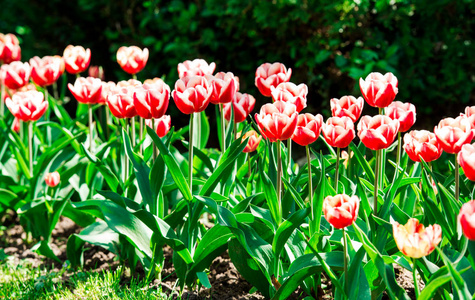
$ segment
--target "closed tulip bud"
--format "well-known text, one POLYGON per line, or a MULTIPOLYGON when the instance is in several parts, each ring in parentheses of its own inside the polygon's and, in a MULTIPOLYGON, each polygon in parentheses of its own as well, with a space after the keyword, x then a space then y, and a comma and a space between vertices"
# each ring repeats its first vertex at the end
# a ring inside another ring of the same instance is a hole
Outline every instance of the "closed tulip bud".
POLYGON ((34 82, 38 85, 43 87, 48 86, 52 84, 57 81, 64 71, 64 63, 63 59, 59 56, 46 56, 42 58, 36 56, 30 59, 31 71, 31 77, 34 82))
POLYGON ((255 74, 255 84, 258 89, 263 96, 270 97, 271 95, 271 87, 277 87, 280 83, 289 81, 292 73, 292 71, 289 67, 288 71, 285 66, 281 63, 276 62, 272 64, 265 63, 258 67, 255 74))
POLYGON ((238 82, 235 76, 230 72, 225 73, 223 72, 219 72, 214 76, 210 75, 206 75, 207 80, 212 86, 213 92, 210 98, 210 102, 214 104, 219 104, 230 103, 234 99, 236 91, 238 90, 238 82))
POLYGON ((438 142, 434 133, 424 130, 419 131, 414 130, 404 135, 404 148, 409 157, 412 161, 421 162, 420 157, 426 162, 430 162, 436 160, 440 157, 442 153, 442 149, 440 143, 438 142))
POLYGON ((364 98, 369 105, 375 107, 383 108, 388 106, 394 99, 398 91, 398 81, 396 77, 391 73, 387 73, 383 75, 377 72, 373 72, 368 75, 364 81, 361 77, 359 82, 360 88, 364 98))
POLYGON ((474 135, 470 122, 468 118, 464 116, 460 116, 454 119, 452 118, 446 118, 440 121, 438 125, 434 128, 434 132, 438 141, 441 145, 442 149, 446 152, 452 154, 458 153, 461 149, 464 144, 470 143, 474 135))
MULTIPOLYGON (((262 136, 258 135, 256 131, 252 130, 251 130, 247 132, 242 136, 242 140, 248 139, 246 147, 243 150, 243 152, 248 153, 255 151, 259 145, 260 142, 262 138, 262 136)), ((238 138, 241 136, 241 132, 239 132, 237 136, 238 138)))
POLYGON ((459 164, 462 168, 467 178, 472 181, 475 181, 475 143, 471 145, 467 144, 463 145, 460 152, 458 152, 458 154, 457 159, 459 164))
POLYGON ((399 101, 395 101, 388 106, 384 113, 392 119, 397 119, 400 123, 399 132, 405 132, 409 130, 414 124, 416 120, 416 109, 414 105, 410 103, 403 103, 399 101))
POLYGON ((335 196, 329 196, 324 199, 323 208, 324 215, 326 220, 337 229, 341 229, 349 226, 353 224, 357 218, 358 214, 360 199, 356 196, 349 196, 344 194, 340 194, 335 196))
POLYGON ((49 173, 48 172, 45 176, 45 183, 50 187, 56 187, 60 182, 60 175, 56 170, 55 172, 49 173))
POLYGON ((363 116, 359 122, 357 126, 358 132, 358 136, 365 146, 373 150, 379 150, 384 149, 390 146, 395 139, 399 128, 399 121, 395 120, 383 115, 377 115, 373 117, 367 116, 363 116))
MULTIPOLYGON (((234 122, 237 123, 243 122, 251 112, 254 109, 256 100, 253 96, 245 93, 236 92, 235 96, 232 102, 233 108, 234 118, 234 122)), ((223 106, 225 119, 229 122, 231 117, 231 103, 225 103, 223 106)))
POLYGON ((351 142, 355 136, 354 122, 348 117, 331 117, 323 124, 322 131, 324 137, 326 141, 330 146, 340 148, 346 148, 351 142))
POLYGON ((136 109, 139 116, 146 119, 158 119, 162 117, 165 113, 168 107, 170 95, 170 90, 169 86, 162 81, 158 81, 154 84, 150 84, 146 83, 139 87, 135 89, 133 97, 134 97, 134 104, 136 109))
POLYGON ((44 94, 40 92, 36 91, 28 91, 26 92, 18 92, 14 94, 11 98, 7 98, 6 105, 13 115, 17 118, 25 122, 38 120, 45 112, 48 107, 48 102, 44 100, 44 94))
POLYGON ((292 136, 292 140, 298 144, 302 146, 306 146, 315 142, 318 138, 320 134, 322 126, 323 121, 323 117, 319 114, 315 116, 308 113, 298 115, 297 125, 295 130, 292 136))
POLYGON ((441 227, 437 224, 431 225, 426 228, 416 219, 412 218, 404 225, 402 225, 397 222, 393 223, 393 233, 396 244, 399 250, 405 255, 412 258, 420 258, 429 255, 441 241, 441 227))
POLYGON ((145 124, 149 127, 153 129, 153 123, 151 122, 154 122, 155 127, 157 135, 161 138, 167 135, 171 127, 171 119, 169 115, 163 115, 163 116, 157 119, 149 119, 145 120, 145 124))
POLYGON ((307 96, 308 90, 307 86, 303 83, 297 86, 293 83, 289 82, 282 82, 277 87, 271 86, 271 94, 274 101, 282 101, 294 104, 296 108, 299 113, 307 106, 307 96))
POLYGON ((13 90, 18 89, 28 84, 30 77, 31 71, 30 66, 27 62, 23 63, 18 61, 16 61, 6 65, 2 65, 1 69, 3 82, 6 87, 13 90))
POLYGON ((339 99, 335 98, 330 100, 331 109, 333 117, 343 117, 345 116, 351 118, 352 121, 355 122, 358 120, 361 115, 364 104, 364 99, 361 97, 356 98, 352 96, 344 96, 339 99))
POLYGON ((131 118, 136 116, 137 114, 134 104, 133 95, 134 85, 125 85, 119 86, 119 82, 115 89, 110 92, 107 98, 107 104, 111 112, 115 117, 120 118, 131 118))
POLYGON ((145 66, 147 62, 149 56, 149 52, 147 48, 144 48, 143 50, 136 46, 132 46, 128 47, 123 46, 118 49, 117 54, 117 61, 122 69, 126 72, 130 74, 135 74, 141 71, 145 66))
POLYGON ((194 59, 193 61, 187 60, 182 63, 179 63, 177 69, 179 74, 179 78, 187 77, 188 76, 199 76, 212 75, 217 65, 213 62, 209 64, 203 59, 194 59))
POLYGON ((105 78, 104 74, 104 70, 103 70, 102 66, 90 66, 88 70, 88 73, 90 77, 99 78, 99 79, 104 80, 105 78))
POLYGON ((187 114, 204 111, 208 105, 210 100, 211 95, 213 91, 212 86, 208 82, 205 77, 199 76, 193 76, 189 77, 184 77, 176 81, 175 88, 172 93, 173 98, 177 107, 182 113, 187 114))
POLYGON ((5 34, 5 35, 0 33, 0 62, 3 62, 4 64, 8 64, 14 61, 19 61, 21 58, 21 49, 19 45, 19 41, 17 37, 15 35, 11 34, 5 34))
POLYGON ((461 225, 464 235, 470 240, 475 241, 475 200, 471 200, 468 202, 463 204, 461 208, 460 212, 458 216, 458 220, 461 225))
POLYGON ((91 57, 91 53, 90 49, 85 49, 81 46, 68 45, 65 49, 63 53, 63 57, 66 71, 71 74, 77 74, 85 71, 89 67, 91 57))
POLYGON ((83 78, 85 77, 80 77, 75 80, 74 86, 69 82, 68 87, 70 91, 78 102, 85 104, 95 104, 101 102, 102 92, 102 81, 97 78, 91 77, 83 78))
POLYGON ((260 108, 260 114, 255 114, 255 119, 261 133, 264 138, 269 139, 270 142, 275 142, 278 140, 288 140, 293 134, 297 125, 298 115, 295 105, 280 101, 278 101, 272 104, 266 104, 260 108))

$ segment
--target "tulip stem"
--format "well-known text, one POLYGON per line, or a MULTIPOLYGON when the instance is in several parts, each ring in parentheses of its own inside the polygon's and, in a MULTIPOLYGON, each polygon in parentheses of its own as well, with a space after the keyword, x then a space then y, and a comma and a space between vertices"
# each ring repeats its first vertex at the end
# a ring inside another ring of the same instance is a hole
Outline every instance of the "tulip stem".
MULTIPOLYGON (((125 142, 124 145, 124 156, 125 164, 124 181, 124 185, 127 180, 129 176, 129 160, 127 156, 125 146, 125 142)), ((129 132, 129 119, 127 118, 125 119, 126 125, 126 133, 128 136, 129 132)))
POLYGON ((339 175, 339 171, 340 155, 340 151, 341 151, 339 147, 337 147, 336 163, 335 172, 335 191, 338 195, 338 189, 339 175))
MULTIPOLYGON (((45 121, 50 121, 50 114, 51 106, 49 102, 49 99, 47 86, 45 86, 44 89, 44 100, 48 102, 48 107, 44 116, 45 117, 45 121)), ((52 127, 48 126, 46 128, 46 138, 48 146, 52 145, 51 144, 51 128, 52 127)))
POLYGON ((293 140, 289 139, 287 140, 288 156, 288 157, 286 169, 287 169, 286 173, 288 173, 290 168, 290 173, 292 173, 291 166, 291 162, 292 146, 292 141, 293 140))
POLYGON ((107 140, 109 139, 110 135, 110 130, 109 126, 110 122, 110 112, 107 106, 104 106, 104 107, 106 114, 106 136, 107 140))
POLYGON ((136 138, 135 121, 135 116, 131 118, 132 128, 131 126, 132 131, 131 134, 132 144, 132 148, 134 148, 136 144, 136 138))
POLYGON ((382 150, 376 150, 376 154, 375 158, 376 160, 375 165, 376 163, 375 173, 374 194, 373 213, 376 217, 377 214, 378 202, 378 185, 379 181, 380 163, 380 159, 381 155, 380 151, 382 150))
POLYGON ((281 141, 277 139, 277 189, 278 201, 277 206, 278 214, 276 222, 277 222, 277 225, 280 225, 281 218, 282 214, 281 209, 281 200, 282 194, 281 196, 282 184, 282 168, 281 147, 281 141))
POLYGON ((401 132, 398 132, 398 138, 397 149, 396 166, 396 175, 399 171, 400 160, 401 152, 401 132))
MULTIPOLYGON (((143 139, 144 123, 144 119, 141 117, 139 117, 139 139, 141 143, 139 149, 139 153, 142 154, 143 144, 143 139)), ((152 119, 152 123, 154 123, 153 117, 152 119)), ((154 148, 155 150, 155 147, 154 148)))
POLYGON ((343 246, 344 264, 344 270, 345 282, 344 287, 345 285, 345 294, 349 283, 348 282, 348 254, 347 247, 346 232, 344 227, 342 228, 343 236, 343 246))
POLYGON ((248 153, 248 159, 247 157, 248 165, 248 176, 249 180, 247 181, 250 181, 251 173, 251 162, 250 153, 248 153))
POLYGON ((0 117, 3 117, 4 115, 4 100, 5 90, 5 86, 4 84, 0 82, 1 86, 0 103, 0 117))
POLYGON ((458 203, 459 199, 459 193, 460 195, 459 186, 459 166, 457 158, 457 154, 455 154, 455 198, 458 203))
POLYGON ((225 124, 224 111, 223 104, 219 104, 221 121, 221 130, 222 144, 221 148, 223 154, 225 151, 226 145, 226 141, 225 124))
POLYGON ((33 131, 33 121, 29 121, 28 123, 27 121, 28 131, 28 145, 29 163, 29 168, 31 177, 33 177, 33 131))
MULTIPOLYGON (((155 161, 157 159, 158 155, 158 150, 155 144, 153 143, 152 142, 153 152, 153 161, 155 161)), ((152 118, 151 120, 152 122, 152 128, 155 133, 157 130, 157 125, 155 121, 156 120, 152 118)))
POLYGON ((190 192, 192 195, 192 185, 193 165, 193 133, 194 135, 193 128, 194 118, 194 114, 193 112, 190 116, 189 136, 189 153, 188 157, 189 163, 189 184, 190 192))
POLYGON ((419 298, 419 289, 418 285, 417 276, 416 271, 417 273, 416 264, 416 258, 413 258, 413 272, 414 288, 416 299, 419 298))
POLYGON ((93 153, 93 123, 92 110, 92 106, 90 103, 88 106, 89 124, 89 152, 93 153))
MULTIPOLYGON (((307 164, 308 174, 308 181, 309 195, 309 199, 311 211, 311 218, 312 222, 315 218, 315 215, 313 201, 313 195, 312 176, 311 163, 309 146, 307 144, 306 147, 307 164)), ((311 230, 313 234, 312 227, 311 229, 311 230)), ((313 222, 310 223, 313 224, 313 222)))

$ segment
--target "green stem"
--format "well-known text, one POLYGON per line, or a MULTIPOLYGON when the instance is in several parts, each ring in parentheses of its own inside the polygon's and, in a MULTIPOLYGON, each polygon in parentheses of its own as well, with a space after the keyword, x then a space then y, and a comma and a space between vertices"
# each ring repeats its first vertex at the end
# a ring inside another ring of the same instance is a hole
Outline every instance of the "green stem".
MULTIPOLYGON (((144 119, 141 117, 139 117, 139 137, 141 144, 140 143, 139 153, 142 154, 143 146, 143 141, 144 123, 144 119)), ((154 119, 152 117, 152 123, 154 123, 154 119)))
POLYGON ((455 197, 457 202, 459 201, 459 197, 460 193, 459 188, 459 166, 457 158, 457 154, 455 154, 455 197))
MULTIPOLYGON (((313 221, 315 218, 314 206, 313 201, 313 195, 312 176, 311 163, 309 146, 307 144, 306 147, 307 164, 308 174, 308 181, 309 195, 309 199, 311 211, 311 220, 313 221)), ((312 233, 314 232, 311 227, 311 229, 310 229, 312 233)), ((313 224, 313 222, 310 223, 313 224)))
POLYGON ((281 200, 282 194, 281 196, 282 188, 282 168, 281 147, 281 141, 277 140, 277 185, 278 205, 277 203, 278 214, 276 222, 277 222, 277 225, 280 225, 282 213, 281 211, 282 207, 281 204, 281 200))
POLYGON ((58 100, 58 90, 57 83, 56 80, 53 84, 53 86, 54 98, 58 100))
POLYGON ((89 152, 93 153, 93 123, 92 110, 92 106, 90 103, 88 106, 89 124, 89 152))
MULTIPOLYGON (((46 86, 44 88, 44 100, 48 102, 48 107, 44 116, 45 117, 45 121, 50 121, 50 117, 51 105, 49 102, 48 90, 46 86)), ((46 138, 48 146, 52 145, 51 144, 51 128, 52 127, 48 126, 46 128, 46 138)))
POLYGON ((292 140, 290 139, 288 139, 287 142, 288 155, 287 159, 286 170, 287 170, 286 173, 292 173, 291 166, 292 147, 292 140))
POLYGON ((28 145, 29 163, 29 169, 31 177, 33 178, 33 123, 34 122, 31 121, 27 122, 28 130, 28 145))
MULTIPOLYGON (((124 156, 125 164, 124 181, 124 185, 127 180, 129 176, 129 160, 127 156, 125 146, 125 142, 124 145, 124 156)), ((129 132, 129 119, 127 118, 125 118, 126 126, 126 133, 128 136, 129 132)))
POLYGON ((189 164, 189 184, 190 192, 192 195, 192 186, 193 166, 193 138, 194 132, 193 128, 194 118, 194 114, 193 112, 190 116, 189 136, 189 158, 188 156, 189 164))
POLYGON ((132 125, 131 129, 132 129, 131 135, 132 143, 132 148, 134 148, 136 144, 136 138, 135 121, 135 116, 131 118, 132 125))
POLYGON ((397 149, 396 166, 396 175, 399 171, 400 160, 401 152, 401 132, 398 132, 398 138, 397 149))
POLYGON ((376 150, 376 163, 375 174, 374 193, 373 213, 376 217, 377 214, 378 202, 378 185, 379 181, 380 163, 380 158, 381 154, 380 151, 382 150, 376 150))
POLYGON ((137 80, 137 75, 136 74, 132 74, 132 79, 137 80))
POLYGON ((225 151, 226 145, 226 139, 225 126, 225 122, 224 113, 223 104, 219 104, 220 113, 221 125, 221 138, 222 146, 221 144, 222 153, 226 152, 225 151))
MULTIPOLYGON (((158 155, 158 149, 154 143, 152 143, 153 151, 153 161, 155 161, 157 159, 158 155)), ((152 128, 155 133, 157 129, 157 123, 156 125, 155 119, 152 118, 151 120, 152 122, 152 128)), ((192 143, 191 141, 190 143, 192 143)))
POLYGON ((5 88, 4 84, 0 82, 1 86, 0 101, 0 117, 4 118, 3 117, 5 113, 4 110, 5 110, 4 106, 4 102, 5 88))
POLYGON ((251 164, 250 153, 248 153, 248 159, 247 157, 248 165, 248 177, 250 181, 251 173, 251 164))
POLYGON ((109 139, 110 135, 110 130, 109 126, 110 122, 110 111, 107 105, 102 106, 104 107, 106 114, 106 138, 109 139))
POLYGON ((339 174, 339 170, 340 156, 340 152, 341 150, 338 146, 337 151, 336 163, 335 172, 335 191, 338 195, 338 190, 339 174))
POLYGON ((345 285, 345 294, 348 286, 349 286, 348 279, 348 257, 347 244, 345 228, 342 228, 343 234, 343 245, 344 263, 344 267, 345 285))
POLYGON ((414 288, 416 299, 419 298, 419 290, 417 278, 416 271, 417 273, 416 262, 416 258, 413 258, 413 272, 414 288))

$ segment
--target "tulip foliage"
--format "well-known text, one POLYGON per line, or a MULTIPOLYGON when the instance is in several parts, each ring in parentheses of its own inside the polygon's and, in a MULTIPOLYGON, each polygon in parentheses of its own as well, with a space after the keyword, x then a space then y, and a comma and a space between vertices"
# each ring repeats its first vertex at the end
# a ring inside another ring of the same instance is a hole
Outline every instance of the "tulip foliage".
MULTIPOLYGON (((361 117, 364 98, 370 106, 386 109, 396 97, 398 81, 393 74, 372 74, 360 83, 363 97, 338 95, 328 103, 333 115, 325 117, 305 111, 307 101, 307 85, 291 83, 291 70, 279 63, 257 65, 255 85, 262 95, 251 95, 239 90, 239 80, 230 72, 212 76, 216 66, 203 60, 185 61, 178 66, 179 76, 172 90, 159 78, 143 83, 135 79, 117 83, 104 83, 100 79, 79 77, 69 88, 73 99, 88 104, 88 110, 81 109, 72 117, 62 106, 65 100, 46 92, 61 73, 61 57, 33 58, 29 64, 12 63, 4 84, 9 91, 6 104, 9 109, 0 120, 0 163, 2 170, 0 185, 0 215, 12 210, 18 213, 36 252, 59 261, 51 248, 51 234, 60 216, 68 217, 84 229, 70 236, 67 245, 68 260, 73 267, 81 267, 85 242, 95 244, 112 252, 133 271, 141 263, 149 279, 160 278, 164 262, 163 247, 173 248, 172 261, 180 287, 210 286, 207 271, 212 261, 226 250, 240 274, 264 296, 274 299, 286 299, 297 289, 312 299, 320 299, 324 291, 336 299, 381 299, 384 294, 393 299, 410 299, 408 292, 397 283, 396 270, 405 269, 418 274, 425 285, 421 290, 416 283, 415 293, 420 299, 443 298, 470 299, 475 292, 475 252, 474 167, 471 120, 469 115, 441 122, 434 131, 410 131, 416 115, 414 106, 398 102, 384 114, 361 117), (169 104, 190 117, 189 126, 177 129, 167 111, 169 104), (289 147, 306 147, 307 158, 300 161, 291 154, 289 147), (406 132, 400 157, 395 153, 398 131, 406 132), (37 91, 15 91, 28 82, 30 71, 37 91), (219 149, 208 146, 215 135, 221 141, 219 149), (269 102, 253 112, 257 97, 269 102), (34 128, 31 140, 25 135, 26 125, 34 128), (138 135, 136 125, 143 124, 141 118, 148 119, 138 135), (210 114, 209 106, 214 104, 216 114, 210 114), (217 130, 213 128, 211 118, 216 118, 217 130), (317 150, 326 145, 329 151, 317 150)), ((148 49, 120 48, 117 59, 124 71, 134 76, 147 65, 148 49)), ((69 47, 67 72, 82 72, 90 56, 89 49, 69 47)))

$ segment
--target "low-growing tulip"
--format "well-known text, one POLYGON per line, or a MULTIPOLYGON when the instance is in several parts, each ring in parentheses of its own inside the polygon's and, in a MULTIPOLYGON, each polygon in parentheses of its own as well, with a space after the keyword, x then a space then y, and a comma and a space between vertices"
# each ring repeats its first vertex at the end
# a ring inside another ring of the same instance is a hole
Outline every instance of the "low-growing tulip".
POLYGON ((475 143, 473 144, 466 144, 462 146, 461 150, 458 154, 457 159, 459 164, 462 168, 467 178, 472 181, 475 181, 475 143))
POLYGON ((56 171, 54 172, 45 174, 45 183, 50 187, 56 187, 60 182, 60 174, 56 171))
POLYGON ((212 75, 217 65, 213 62, 209 64, 203 59, 194 59, 193 61, 187 60, 182 63, 179 63, 177 68, 179 74, 179 78, 181 78, 189 76, 199 76, 212 75))
POLYGON ((373 150, 379 150, 384 149, 390 146, 393 141, 394 141, 399 129, 399 121, 395 120, 383 115, 377 115, 373 117, 367 116, 363 116, 359 122, 357 127, 358 131, 358 136, 365 146, 373 150))
POLYGON ((332 117, 327 120, 323 125, 322 129, 322 133, 326 141, 330 146, 340 148, 346 148, 351 142, 355 136, 354 122, 348 117, 343 117, 332 117))
POLYGON ((368 75, 364 81, 361 77, 359 81, 360 89, 364 98, 369 105, 375 107, 383 108, 388 106, 394 99, 398 91, 398 81, 396 77, 391 73, 387 73, 383 75, 377 72, 373 72, 368 75))
MULTIPOLYGON (((234 119, 234 123, 239 123, 244 121, 254 108, 256 100, 253 96, 245 93, 236 92, 235 96, 232 102, 233 107, 234 119)), ((225 103, 223 106, 225 119, 229 122, 231 117, 231 103, 225 103)))
POLYGON ((430 162, 436 160, 440 157, 442 153, 442 149, 440 144, 437 140, 435 134, 426 130, 416 131, 418 130, 413 130, 404 135, 404 148, 410 159, 414 161, 419 162, 421 157, 426 162, 430 162))
POLYGON ((263 137, 272 142, 276 142, 278 140, 288 140, 293 134, 297 125, 298 115, 295 105, 280 101, 278 101, 272 104, 266 104, 260 108, 260 114, 255 113, 255 120, 263 137))
POLYGON ((471 200, 468 202, 463 204, 461 208, 460 212, 458 216, 458 220, 461 225, 464 235, 470 240, 475 241, 475 200, 471 200))
POLYGON ((43 87, 48 86, 52 84, 57 81, 64 71, 64 62, 61 56, 46 56, 42 58, 36 56, 30 59, 31 73, 31 77, 34 82, 38 85, 43 87))
POLYGON ((434 132, 438 141, 441 145, 442 149, 446 152, 452 154, 458 153, 461 149, 464 144, 470 143, 474 135, 470 122, 468 118, 464 116, 460 116, 454 119, 452 118, 446 118, 441 120, 438 125, 434 128, 434 132))
POLYGON ((394 101, 386 108, 385 114, 392 119, 397 119, 400 123, 399 132, 405 132, 409 130, 414 124, 416 120, 416 109, 414 105, 410 103, 403 103, 399 101, 394 101))
POLYGON ((322 126, 323 121, 323 117, 319 114, 315 116, 309 113, 307 113, 298 115, 297 125, 293 134, 291 137, 293 141, 302 146, 306 146, 315 142, 318 138, 320 134, 322 126))
POLYGON ((0 62, 3 62, 4 64, 8 64, 14 61, 19 61, 21 58, 21 49, 19 45, 19 41, 17 37, 13 34, 5 34, 5 35, 0 33, 0 62))
POLYGON ((63 53, 63 57, 66 71, 71 74, 78 74, 85 71, 88 67, 90 63, 91 57, 91 53, 90 49, 85 49, 81 46, 68 45, 65 49, 63 53))
POLYGON ((102 92, 102 81, 97 78, 91 77, 83 78, 85 77, 80 77, 75 80, 74 86, 69 82, 68 87, 70 91, 78 102, 86 104, 95 104, 101 102, 102 92))
POLYGON ((145 66, 147 62, 149 56, 149 52, 147 48, 144 48, 143 50, 136 46, 132 46, 128 47, 123 46, 118 49, 116 57, 117 57, 117 61, 121 68, 126 72, 130 74, 135 74, 141 71, 145 66))
POLYGON ((205 77, 199 76, 193 76, 189 77, 184 77, 176 81, 175 88, 172 92, 173 99, 178 108, 182 113, 187 114, 204 111, 208 105, 210 100, 211 95, 213 90, 211 85, 208 82, 205 77))
POLYGON ((405 225, 402 225, 397 222, 393 223, 393 233, 396 244, 399 250, 405 255, 412 258, 420 258, 429 255, 441 241, 441 227, 437 224, 431 225, 425 228, 417 219, 411 217, 405 225))
POLYGON ((164 137, 169 131, 171 127, 171 119, 169 115, 163 115, 162 117, 154 119, 147 119, 145 122, 146 126, 147 126, 153 129, 155 126, 155 130, 157 134, 160 138, 164 137))
POLYGON ((139 87, 135 89, 133 97, 134 99, 134 104, 138 115, 146 119, 158 119, 162 117, 165 113, 168 107, 170 95, 170 89, 168 85, 162 81, 156 81, 156 83, 146 83, 139 87))
POLYGON ((294 104, 296 106, 297 112, 301 112, 307 105, 307 100, 306 98, 308 93, 308 89, 307 85, 303 84, 303 83, 297 86, 293 83, 289 82, 282 82, 277 87, 271 86, 271 94, 274 101, 282 101, 294 104))
POLYGON ((215 76, 209 75, 205 75, 208 81, 212 87, 213 91, 210 98, 210 102, 214 104, 220 104, 229 103, 233 100, 238 89, 238 81, 231 71, 226 73, 222 72, 218 72, 215 76))
POLYGON ((28 91, 24 92, 18 92, 14 94, 11 98, 6 98, 6 105, 13 115, 17 118, 25 122, 34 121, 38 120, 44 114, 48 107, 48 102, 44 100, 44 94, 40 92, 36 91, 28 91))
POLYGON ((344 96, 339 99, 335 98, 330 100, 331 109, 333 117, 343 117, 345 116, 351 118, 352 121, 355 122, 360 118, 364 104, 364 99, 361 97, 356 98, 352 96, 344 96))
POLYGON ((323 209, 324 215, 326 220, 337 229, 341 229, 349 226, 353 224, 357 218, 358 214, 360 199, 356 196, 350 196, 343 194, 338 194, 340 195, 326 197, 323 203, 323 209))
POLYGON ((27 62, 23 63, 18 61, 15 61, 7 65, 2 65, 0 72, 2 72, 2 76, 3 82, 5 86, 12 90, 18 89, 28 84, 30 78, 31 70, 30 66, 27 62))
MULTIPOLYGON (((243 152, 248 153, 255 151, 259 145, 260 142, 262 138, 262 136, 258 135, 256 131, 252 130, 251 130, 247 132, 242 136, 242 140, 248 139, 246 147, 243 150, 243 152)), ((239 137, 241 133, 239 133, 238 136, 239 137)))
POLYGON ((289 67, 288 71, 285 66, 281 63, 276 62, 272 64, 270 63, 265 63, 258 67, 255 74, 255 84, 261 94, 267 97, 271 97, 271 87, 277 87, 280 83, 289 81, 292 73, 292 71, 289 67))

